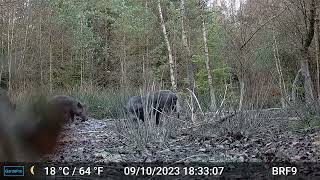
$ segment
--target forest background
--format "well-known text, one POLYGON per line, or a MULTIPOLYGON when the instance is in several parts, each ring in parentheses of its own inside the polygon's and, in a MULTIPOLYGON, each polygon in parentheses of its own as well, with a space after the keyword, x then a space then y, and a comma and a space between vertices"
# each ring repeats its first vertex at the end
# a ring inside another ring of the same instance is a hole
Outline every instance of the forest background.
POLYGON ((100 0, 0 0, 0 86, 7 89, 18 104, 22 104, 29 99, 31 94, 40 90, 49 94, 60 93, 74 95, 89 105, 91 116, 98 118, 117 116, 119 110, 129 95, 136 95, 154 88, 159 89, 170 89, 183 95, 193 91, 204 110, 247 110, 279 107, 283 108, 297 102, 311 108, 318 107, 320 97, 319 34, 320 3, 315 0, 241 0, 218 1, 194 0, 138 0, 134 1, 114 0, 106 1, 100 0))

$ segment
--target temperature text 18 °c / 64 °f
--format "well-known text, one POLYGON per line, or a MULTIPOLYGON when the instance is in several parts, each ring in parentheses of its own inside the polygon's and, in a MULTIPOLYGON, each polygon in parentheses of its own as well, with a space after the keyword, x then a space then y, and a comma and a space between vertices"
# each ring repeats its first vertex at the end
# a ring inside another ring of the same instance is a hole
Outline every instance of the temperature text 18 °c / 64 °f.
POLYGON ((50 167, 46 167, 44 168, 46 177, 47 176, 85 176, 96 175, 100 176, 103 172, 103 167, 74 167, 62 166, 56 167, 52 166, 50 167))

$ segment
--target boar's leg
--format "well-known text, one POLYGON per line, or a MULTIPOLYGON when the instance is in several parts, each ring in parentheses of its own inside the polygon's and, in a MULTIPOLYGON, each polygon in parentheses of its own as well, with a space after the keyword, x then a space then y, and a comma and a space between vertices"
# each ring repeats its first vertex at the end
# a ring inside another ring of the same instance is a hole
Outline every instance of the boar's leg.
POLYGON ((156 125, 159 125, 159 121, 162 111, 162 109, 160 108, 156 109, 155 111, 156 125))
POLYGON ((136 116, 141 120, 144 122, 144 112, 142 108, 139 108, 136 113, 136 116))
POLYGON ((75 114, 72 112, 70 112, 69 115, 68 120, 71 120, 71 122, 74 122, 75 114))

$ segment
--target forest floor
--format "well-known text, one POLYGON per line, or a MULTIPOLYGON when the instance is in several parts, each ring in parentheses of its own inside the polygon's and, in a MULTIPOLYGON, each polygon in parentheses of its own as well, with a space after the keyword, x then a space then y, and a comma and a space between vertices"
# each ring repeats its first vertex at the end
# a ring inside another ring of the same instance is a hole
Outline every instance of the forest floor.
MULTIPOLYGON (((167 143, 160 145, 157 143, 149 143, 145 149, 138 149, 134 143, 129 143, 127 139, 119 135, 117 128, 117 120, 104 120, 90 119, 85 122, 78 122, 67 125, 62 133, 59 147, 55 153, 46 157, 49 161, 60 162, 160 162, 244 162, 302 162, 320 162, 320 128, 307 129, 294 131, 286 130, 287 121, 276 119, 273 123, 269 120, 264 120, 263 131, 256 127, 257 132, 250 135, 238 132, 228 132, 223 135, 215 135, 209 131, 204 129, 191 131, 188 133, 181 131, 176 136, 168 138, 167 143)), ((209 125, 204 126, 211 129, 209 125)), ((289 119, 289 117, 284 118, 289 119)))

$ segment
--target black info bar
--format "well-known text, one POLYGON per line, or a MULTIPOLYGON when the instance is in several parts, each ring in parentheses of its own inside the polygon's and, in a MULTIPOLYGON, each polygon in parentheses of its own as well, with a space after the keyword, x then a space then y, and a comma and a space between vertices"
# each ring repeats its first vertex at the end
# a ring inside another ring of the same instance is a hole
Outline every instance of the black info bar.
POLYGON ((161 162, 153 163, 137 163, 139 162, 129 163, 122 162, 98 163, 77 162, 67 163, 51 162, 19 163, 1 163, 2 170, 0 176, 3 177, 13 177, 31 179, 155 179, 212 179, 216 178, 257 179, 276 179, 280 178, 301 179, 316 179, 320 178, 320 164, 307 162, 291 163, 287 162, 279 163, 247 162, 234 162, 212 163, 197 163, 193 162, 187 163, 165 163, 161 162))

